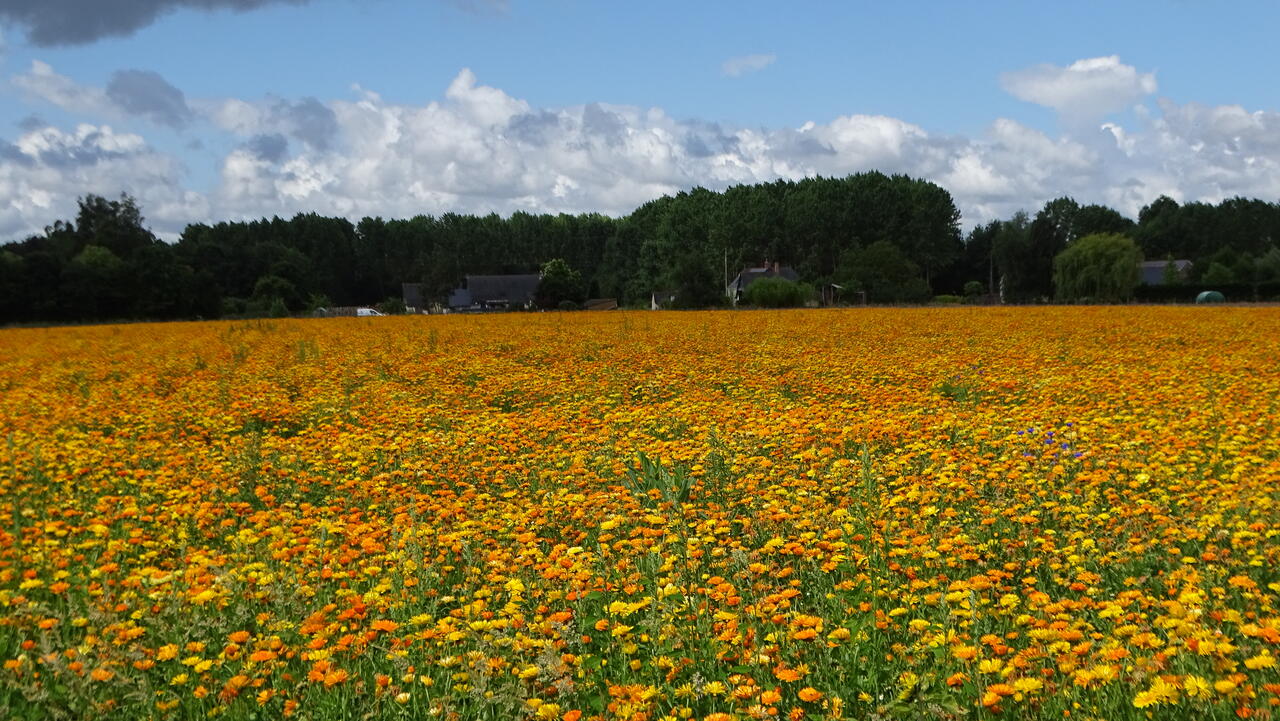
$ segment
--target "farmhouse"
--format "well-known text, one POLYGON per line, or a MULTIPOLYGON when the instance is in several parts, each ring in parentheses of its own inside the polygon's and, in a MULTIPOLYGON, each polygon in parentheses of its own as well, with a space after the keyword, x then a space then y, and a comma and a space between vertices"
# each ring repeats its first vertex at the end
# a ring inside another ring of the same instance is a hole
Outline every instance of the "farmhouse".
POLYGON ((1192 264, 1190 260, 1180 259, 1176 260, 1144 261, 1139 263, 1140 281, 1143 285, 1152 286, 1167 285, 1169 280, 1182 281, 1186 279, 1192 264))
POLYGON ((776 261, 772 263, 765 262, 762 266, 744 268, 730 283, 726 289, 726 294, 735 304, 741 301, 747 287, 757 280, 764 278, 782 278, 794 282, 798 281, 799 277, 795 270, 789 266, 782 266, 776 261))
POLYGON ((520 274, 518 275, 466 275, 463 287, 451 291, 448 301, 448 307, 453 310, 470 310, 474 311, 523 309, 531 307, 541 278, 539 274, 520 274))

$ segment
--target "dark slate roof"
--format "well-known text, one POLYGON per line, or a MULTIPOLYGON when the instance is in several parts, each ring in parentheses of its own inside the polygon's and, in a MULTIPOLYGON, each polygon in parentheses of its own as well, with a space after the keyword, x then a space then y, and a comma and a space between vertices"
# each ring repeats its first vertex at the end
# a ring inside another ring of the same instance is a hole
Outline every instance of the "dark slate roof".
POLYGON ((471 302, 479 304, 505 302, 514 305, 523 305, 532 301, 540 280, 540 274, 524 274, 520 275, 466 275, 466 287, 470 294, 471 302))
POLYGON ((780 277, 793 282, 798 282, 799 276, 791 266, 781 266, 776 273, 772 267, 760 267, 744 268, 735 279, 733 284, 737 289, 742 290, 758 279, 765 278, 780 277))
POLYGON ((1141 283, 1151 286, 1164 285, 1166 266, 1171 262, 1180 277, 1185 278, 1192 264, 1188 259, 1171 260, 1145 261, 1139 264, 1141 279, 1141 283))

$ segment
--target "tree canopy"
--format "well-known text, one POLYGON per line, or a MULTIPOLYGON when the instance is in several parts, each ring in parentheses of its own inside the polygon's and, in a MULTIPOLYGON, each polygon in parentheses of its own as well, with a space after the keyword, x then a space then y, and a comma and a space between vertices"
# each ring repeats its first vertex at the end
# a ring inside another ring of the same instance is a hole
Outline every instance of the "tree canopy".
POLYGON ((1236 197, 1213 204, 1158 198, 1140 211, 1136 222, 1103 205, 1082 205, 1068 197, 1054 198, 1032 214, 1021 212, 977 226, 962 237, 957 209, 948 191, 926 180, 868 171, 839 178, 821 177, 730 187, 718 192, 700 187, 655 199, 619 219, 598 214, 420 215, 405 219, 362 218, 357 222, 310 213, 250 221, 190 224, 172 244, 155 238, 133 198, 83 197, 73 220, 57 220, 42 233, 0 246, 0 323, 186 318, 302 312, 316 305, 374 305, 400 296, 402 283, 421 283, 427 302, 441 301, 470 274, 535 273, 556 258, 579 275, 579 287, 555 302, 605 296, 633 306, 646 303, 653 291, 673 292, 680 308, 722 305, 726 283, 744 267, 775 261, 794 268, 803 282, 817 286, 835 282, 876 302, 919 302, 940 294, 972 296, 973 283, 1009 302, 1040 302, 1077 293, 1076 287, 1062 290, 1054 259, 1090 235, 1113 234, 1131 238, 1143 258, 1190 260, 1186 285, 1218 284, 1257 291, 1280 283, 1280 204, 1236 197))

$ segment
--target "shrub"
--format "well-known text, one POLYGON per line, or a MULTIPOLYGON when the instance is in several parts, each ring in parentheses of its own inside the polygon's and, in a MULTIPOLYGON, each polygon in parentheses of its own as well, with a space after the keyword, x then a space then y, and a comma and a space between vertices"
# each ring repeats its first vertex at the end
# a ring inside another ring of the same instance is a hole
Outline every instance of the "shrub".
POLYGON ((782 308, 803 306, 814 294, 813 286, 803 283, 796 283, 784 278, 774 277, 755 280, 745 289, 744 300, 748 305, 764 308, 782 308))

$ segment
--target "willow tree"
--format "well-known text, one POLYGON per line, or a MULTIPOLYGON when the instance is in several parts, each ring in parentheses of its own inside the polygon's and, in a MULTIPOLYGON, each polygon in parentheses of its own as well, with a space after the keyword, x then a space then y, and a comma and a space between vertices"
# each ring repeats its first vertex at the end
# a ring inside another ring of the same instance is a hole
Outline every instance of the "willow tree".
POLYGON ((1142 255, 1135 242, 1129 237, 1113 233, 1099 233, 1085 236, 1076 240, 1053 259, 1055 293, 1059 300, 1088 300, 1096 302, 1121 302, 1130 299, 1140 279, 1139 265, 1142 255))

